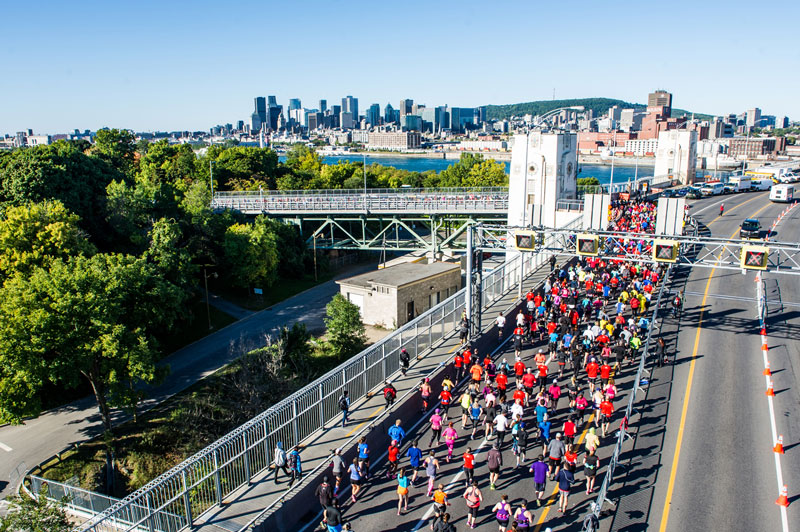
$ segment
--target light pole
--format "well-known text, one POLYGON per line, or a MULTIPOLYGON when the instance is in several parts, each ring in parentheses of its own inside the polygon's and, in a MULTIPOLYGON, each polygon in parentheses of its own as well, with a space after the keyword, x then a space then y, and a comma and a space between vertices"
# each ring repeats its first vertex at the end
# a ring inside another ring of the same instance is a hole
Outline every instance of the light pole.
MULTIPOLYGON (((207 309, 207 313, 209 330, 213 330, 210 314, 210 307, 208 285, 208 281, 207 266, 211 265, 203 265, 204 276, 205 290, 207 309)), ((212 278, 217 278, 218 276, 217 272, 212 272, 212 278)))
POLYGON ((362 166, 363 170, 364 186, 364 206, 366 212, 367 210, 367 186, 366 163, 366 157, 365 153, 362 153, 363 160, 363 164, 362 166))
POLYGON ((613 183, 614 173, 615 155, 616 141, 616 129, 613 134, 612 148, 611 155, 612 163, 611 168, 609 188, 609 193, 613 198, 613 183))

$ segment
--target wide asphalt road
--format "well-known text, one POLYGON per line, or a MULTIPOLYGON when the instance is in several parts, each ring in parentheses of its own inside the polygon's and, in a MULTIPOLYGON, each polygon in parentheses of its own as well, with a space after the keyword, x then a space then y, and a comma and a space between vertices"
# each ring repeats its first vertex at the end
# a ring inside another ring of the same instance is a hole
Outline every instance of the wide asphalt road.
MULTIPOLYGON (((149 397, 140 407, 146 409, 187 388, 199 380, 213 373, 245 352, 264 345, 266 335, 285 325, 296 322, 305 323, 310 330, 324 330, 323 320, 326 305, 339 290, 335 281, 331 280, 221 329, 173 353, 161 362, 170 366, 170 374, 162 385, 148 390, 149 397)), ((18 426, 0 426, 0 498, 8 497, 22 473, 77 442, 84 441, 101 433, 102 426, 97 406, 93 396, 47 412, 18 426)), ((358 274, 374 268, 374 264, 359 264, 345 269, 336 279, 358 274)), ((118 409, 113 412, 115 424, 129 417, 118 409)))
MULTIPOLYGON (((647 529, 660 531, 761 530, 782 530, 780 509, 775 503, 778 493, 769 413, 757 316, 755 272, 693 267, 685 284, 686 300, 678 342, 661 468, 658 474, 647 529)), ((785 305, 771 304, 768 327, 769 353, 776 393, 775 406, 778 434, 783 434, 786 454, 782 459, 783 478, 789 487, 790 500, 800 492, 800 421, 797 414, 800 335, 800 279, 792 275, 766 274, 770 300, 782 299, 785 305)), ((770 203, 766 191, 695 201, 691 209, 704 230, 717 237, 738 238, 738 228, 745 218, 758 217, 767 230, 786 205, 770 203), (718 202, 725 201, 725 214, 719 217, 718 202)), ((800 237, 798 208, 780 223, 772 240, 797 242, 800 237)), ((800 504, 790 506, 788 523, 800 524, 800 504)))

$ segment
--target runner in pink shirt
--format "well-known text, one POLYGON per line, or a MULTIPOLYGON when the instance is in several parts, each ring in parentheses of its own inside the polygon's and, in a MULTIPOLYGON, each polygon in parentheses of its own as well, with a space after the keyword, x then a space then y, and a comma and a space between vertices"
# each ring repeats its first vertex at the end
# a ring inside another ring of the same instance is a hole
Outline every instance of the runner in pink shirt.
POLYGON ((457 437, 457 433, 453 426, 452 421, 448 426, 443 433, 448 451, 447 460, 448 464, 450 462, 453 452, 455 441, 457 437))

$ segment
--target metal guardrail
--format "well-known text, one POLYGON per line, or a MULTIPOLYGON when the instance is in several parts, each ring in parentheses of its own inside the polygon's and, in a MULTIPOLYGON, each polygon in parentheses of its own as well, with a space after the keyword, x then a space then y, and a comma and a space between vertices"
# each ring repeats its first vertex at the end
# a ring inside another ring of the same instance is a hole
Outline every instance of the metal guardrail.
MULTIPOLYGON (((625 412, 624 422, 620 425, 615 446, 599 491, 596 500, 590 504, 590 513, 584 518, 582 531, 594 532, 598 530, 600 514, 604 503, 615 504, 608 497, 608 492, 613 481, 616 467, 618 463, 624 441, 628 438, 633 438, 629 434, 627 421, 632 415, 637 397, 637 392, 645 393, 645 389, 641 386, 644 373, 650 374, 646 367, 651 340, 657 321, 665 289, 672 272, 673 265, 670 265, 660 287, 654 310, 651 316, 647 335, 642 352, 633 387, 625 412)), ((690 217, 690 224, 695 233, 697 228, 690 217)))
POLYGON ((284 191, 219 192, 214 194, 211 205, 213 209, 230 209, 248 213, 290 214, 313 213, 400 213, 455 214, 503 213, 508 211, 508 188, 502 187, 486 188, 418 189, 368 189, 366 195, 363 189, 284 191))

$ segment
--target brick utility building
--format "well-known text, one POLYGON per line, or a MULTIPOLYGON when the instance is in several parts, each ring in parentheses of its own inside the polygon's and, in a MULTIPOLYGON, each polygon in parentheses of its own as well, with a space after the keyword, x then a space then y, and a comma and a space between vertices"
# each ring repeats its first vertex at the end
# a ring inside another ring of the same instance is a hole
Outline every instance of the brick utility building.
POLYGON ((381 269, 338 281, 341 294, 360 308, 363 323, 393 329, 398 328, 458 291, 461 286, 461 269, 459 264, 438 262, 430 264, 406 263, 381 269))
POLYGON ((745 157, 752 158, 774 154, 782 153, 786 148, 786 142, 785 137, 736 137, 729 140, 729 145, 728 154, 733 157, 745 157))

